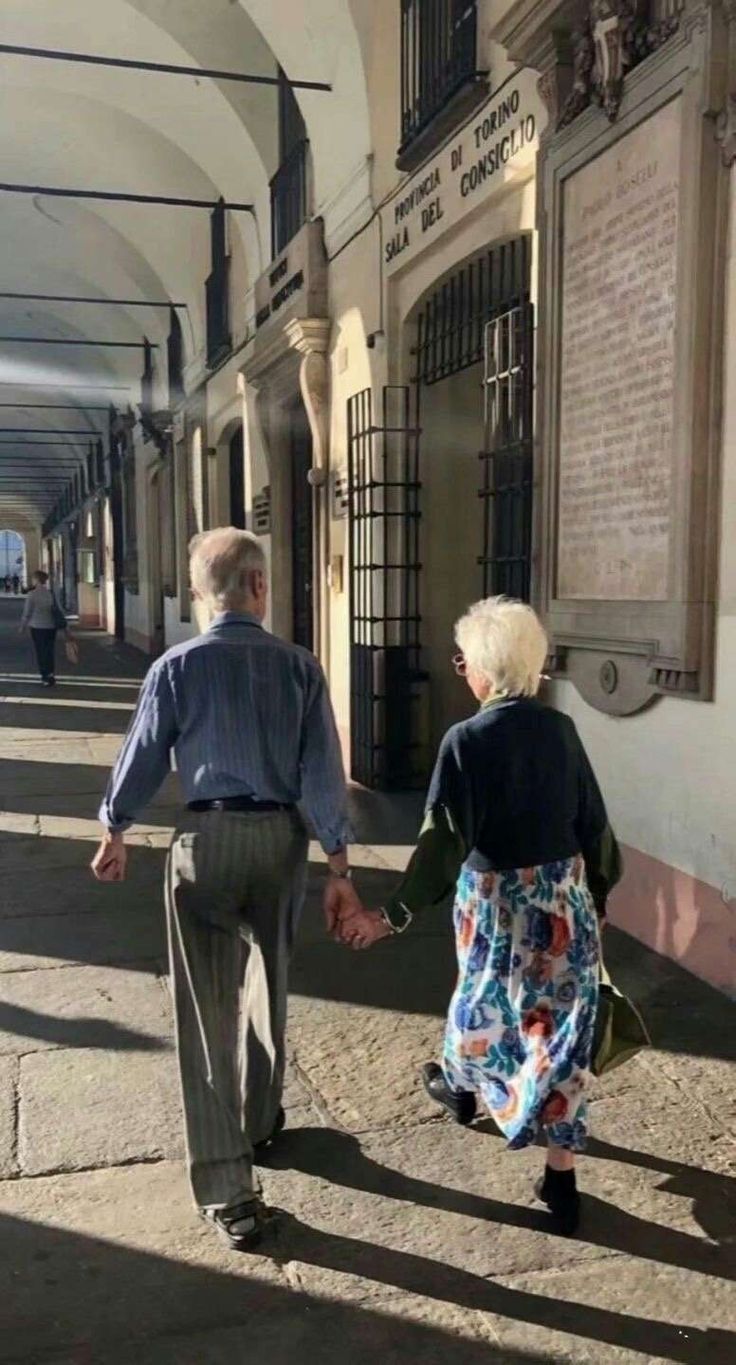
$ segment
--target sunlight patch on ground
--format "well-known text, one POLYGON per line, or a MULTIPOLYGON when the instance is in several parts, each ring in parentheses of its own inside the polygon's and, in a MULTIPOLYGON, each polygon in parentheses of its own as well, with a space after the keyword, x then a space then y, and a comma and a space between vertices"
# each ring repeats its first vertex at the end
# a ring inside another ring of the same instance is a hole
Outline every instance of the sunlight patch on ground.
MULTIPOLYGON (((0 833, 94 842, 99 841, 101 830, 99 822, 94 818, 41 814, 0 810, 0 833)), ((413 850, 411 846, 362 845, 358 844, 351 847, 350 861, 353 867, 380 870, 403 870, 413 850)), ((174 825, 150 825, 144 821, 134 827, 125 837, 131 844, 140 843, 152 847, 166 847, 174 831, 174 825)), ((316 865, 325 865, 326 856, 317 842, 311 842, 309 848, 309 863, 316 865)))
POLYGON ((35 697, 0 696, 0 705, 37 706, 74 708, 78 709, 82 707, 87 710, 118 710, 132 713, 135 708, 133 702, 117 701, 102 701, 85 698, 83 702, 78 699, 64 697, 52 694, 35 697))
MULTIPOLYGON (((66 685, 72 686, 96 688, 122 688, 136 692, 140 691, 141 680, 70 674, 57 674, 57 686, 62 687, 66 685)), ((0 683, 23 684, 35 684, 41 693, 41 684, 37 674, 11 672, 13 673, 0 673, 0 683)))

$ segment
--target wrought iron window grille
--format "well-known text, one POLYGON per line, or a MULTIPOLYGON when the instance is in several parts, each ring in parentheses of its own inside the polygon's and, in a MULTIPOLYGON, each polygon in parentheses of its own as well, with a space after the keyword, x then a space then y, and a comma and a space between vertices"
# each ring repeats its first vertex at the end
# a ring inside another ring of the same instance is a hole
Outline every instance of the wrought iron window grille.
POLYGON ((388 386, 383 390, 379 418, 375 421, 373 392, 367 388, 348 401, 349 563, 351 698, 351 773, 355 780, 372 789, 408 789, 421 784, 426 776, 420 732, 420 699, 426 676, 421 667, 421 639, 419 534, 420 530, 419 432, 415 390, 407 386, 388 386))
POLYGON ((484 437, 480 458, 482 469, 480 496, 485 506, 482 553, 479 557, 484 595, 502 593, 528 600, 530 594, 532 514, 534 312, 531 302, 531 238, 523 236, 497 246, 465 264, 431 293, 418 313, 415 380, 420 384, 433 385, 475 365, 482 365, 484 437))
POLYGON ((478 81, 477 62, 477 0, 401 0, 401 133, 399 160, 446 106, 467 86, 478 81))
POLYGON ((211 214, 211 272, 205 283, 207 338, 207 363, 211 369, 225 358, 232 348, 230 328, 230 300, 229 296, 230 274, 230 258, 227 253, 226 234, 226 203, 221 199, 211 214))

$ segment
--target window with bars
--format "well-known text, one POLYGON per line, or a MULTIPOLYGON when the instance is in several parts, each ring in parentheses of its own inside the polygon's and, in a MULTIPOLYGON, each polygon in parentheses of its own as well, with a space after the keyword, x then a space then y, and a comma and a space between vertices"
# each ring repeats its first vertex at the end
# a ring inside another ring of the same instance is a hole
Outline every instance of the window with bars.
POLYGON ((177 442, 175 447, 176 533, 177 585, 178 590, 181 622, 191 621, 191 611, 189 588, 188 546, 194 531, 194 523, 191 488, 190 459, 185 439, 177 442))
MULTIPOLYGON (((398 165, 442 112, 457 99, 461 91, 478 86, 477 59, 477 0, 401 0, 401 134, 398 165)), ((452 126, 452 119, 446 128, 437 129, 439 137, 452 126)))
POLYGON ((124 578, 126 585, 134 592, 138 592, 138 541, 136 468, 134 451, 130 451, 124 454, 121 467, 122 483, 122 517, 124 564, 124 578))
POLYGON ((173 449, 170 442, 167 446, 165 467, 161 475, 161 491, 160 508, 161 512, 160 539, 161 585, 164 596, 171 598, 176 596, 177 575, 176 554, 176 490, 173 449))
POLYGON ((98 441, 96 447, 95 455, 96 463, 96 478, 98 486, 102 486, 105 481, 105 461, 102 441, 98 441))
POLYGON ((210 221, 211 239, 211 272, 206 281, 207 362, 210 367, 215 366, 228 355, 231 349, 229 284, 230 278, 230 258, 227 251, 226 216, 225 201, 221 199, 212 212, 210 221))
POLYGON ((528 298, 521 297, 514 305, 487 324, 485 331, 483 386, 485 440, 481 460, 484 474, 481 495, 485 505, 483 552, 481 558, 484 595, 502 594, 528 601, 530 597, 533 469, 533 310, 528 298))
POLYGON ((367 388, 348 401, 349 552, 351 707, 351 772, 353 779, 370 788, 397 789, 415 787, 425 779, 425 757, 420 735, 420 708, 425 677, 420 668, 419 539, 420 522, 419 435, 414 391, 404 385, 384 388, 377 422, 372 391, 367 388))
POLYGON ((170 308, 170 328, 167 343, 167 359, 169 398, 169 406, 172 411, 182 404, 184 397, 183 374, 183 342, 182 329, 176 309, 170 308))
POLYGON ((483 541, 480 557, 485 595, 504 593, 528 600, 530 587, 532 512, 533 387, 534 316, 530 298, 531 276, 531 238, 524 236, 495 247, 472 260, 433 290, 420 309, 417 322, 415 377, 419 384, 433 385, 473 365, 482 366, 483 420, 482 478, 479 492, 484 504, 483 541))
POLYGON ((141 381, 141 419, 144 430, 149 430, 151 425, 153 413, 153 392, 154 380, 153 357, 153 346, 145 336, 143 340, 144 366, 141 381))
POLYGON ((291 85, 283 70, 279 69, 278 104, 279 146, 279 167, 270 184, 272 236, 272 259, 276 258, 286 247, 306 221, 308 213, 308 141, 305 123, 291 85))

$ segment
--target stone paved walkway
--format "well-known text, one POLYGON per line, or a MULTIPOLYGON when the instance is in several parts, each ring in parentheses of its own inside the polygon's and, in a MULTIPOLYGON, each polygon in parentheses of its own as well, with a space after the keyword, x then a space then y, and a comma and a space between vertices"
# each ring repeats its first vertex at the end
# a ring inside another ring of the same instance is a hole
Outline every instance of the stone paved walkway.
MULTIPOLYGON (((162 794, 137 835, 128 884, 96 887, 85 870, 97 836, 95 808, 135 695, 137 656, 97 637, 84 640, 80 668, 52 694, 37 688, 16 631, 17 603, 0 606, 0 1362, 4 1365, 285 1365, 421 1361, 425 1365, 555 1362, 733 1362, 736 1358, 736 1172, 734 1168, 734 1009, 725 999, 612 930, 607 935, 609 962, 645 1009, 658 1049, 617 1073, 595 1093, 593 1147, 580 1168, 586 1193, 584 1225, 576 1241, 549 1236, 530 1189, 541 1153, 508 1154, 488 1123, 465 1132, 436 1116, 417 1085, 417 1067, 436 1052, 454 969, 446 915, 429 916, 403 940, 354 956, 324 940, 320 924, 318 859, 292 982, 287 1132, 264 1175, 267 1199, 287 1212, 258 1257, 228 1254, 192 1213, 184 1179, 160 892, 164 848, 177 801, 173 787, 162 794)), ((364 895, 376 901, 406 858, 415 804, 355 796, 364 895)))

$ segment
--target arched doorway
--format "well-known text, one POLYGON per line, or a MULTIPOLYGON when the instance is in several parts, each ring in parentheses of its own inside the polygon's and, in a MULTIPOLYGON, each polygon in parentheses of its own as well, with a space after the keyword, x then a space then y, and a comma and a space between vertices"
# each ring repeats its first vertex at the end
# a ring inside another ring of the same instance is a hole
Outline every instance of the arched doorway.
POLYGON ((0 590, 4 590, 6 581, 10 583, 11 591, 15 591, 16 584, 19 590, 27 584, 27 561, 25 541, 19 533, 13 530, 3 529, 0 533, 0 590))
POLYGON ((245 460, 243 427, 240 423, 231 436, 228 449, 229 453, 228 475, 229 481, 229 508, 230 524, 234 527, 240 529, 246 529, 245 484, 245 460))

